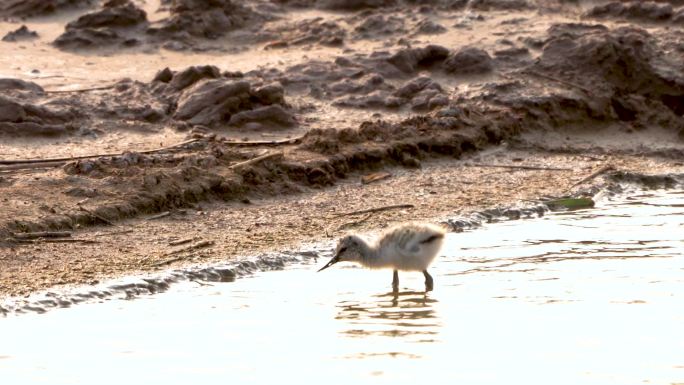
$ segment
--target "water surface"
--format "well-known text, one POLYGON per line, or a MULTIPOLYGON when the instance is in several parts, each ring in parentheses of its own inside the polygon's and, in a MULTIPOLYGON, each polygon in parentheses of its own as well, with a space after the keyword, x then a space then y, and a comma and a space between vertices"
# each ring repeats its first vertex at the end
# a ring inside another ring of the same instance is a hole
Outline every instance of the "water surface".
POLYGON ((601 201, 596 209, 546 215, 542 218, 491 224, 476 230, 449 235, 445 249, 431 270, 435 280, 435 292, 424 294, 422 274, 400 273, 401 291, 396 295, 390 293, 391 271, 369 271, 343 264, 316 274, 324 259, 293 265, 283 271, 265 272, 230 283, 180 283, 164 294, 129 301, 113 300, 54 310, 44 314, 23 314, 0 319, 0 377, 4 384, 225 384, 229 383, 300 384, 322 381, 329 384, 416 384, 425 383, 500 384, 684 384, 684 193, 659 191, 601 201))

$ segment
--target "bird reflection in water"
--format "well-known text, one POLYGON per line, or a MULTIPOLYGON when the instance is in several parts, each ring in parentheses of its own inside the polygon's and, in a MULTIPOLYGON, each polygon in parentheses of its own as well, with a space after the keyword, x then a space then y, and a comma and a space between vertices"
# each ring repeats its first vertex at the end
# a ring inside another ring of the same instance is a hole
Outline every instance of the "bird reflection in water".
POLYGON ((434 339, 425 340, 427 336, 437 335, 441 326, 440 319, 434 308, 437 300, 428 296, 426 292, 408 291, 392 292, 372 296, 368 301, 352 301, 348 300, 340 301, 337 305, 338 311, 336 319, 346 322, 347 325, 341 333, 350 337, 381 336, 406 338, 410 342, 430 342, 434 339))

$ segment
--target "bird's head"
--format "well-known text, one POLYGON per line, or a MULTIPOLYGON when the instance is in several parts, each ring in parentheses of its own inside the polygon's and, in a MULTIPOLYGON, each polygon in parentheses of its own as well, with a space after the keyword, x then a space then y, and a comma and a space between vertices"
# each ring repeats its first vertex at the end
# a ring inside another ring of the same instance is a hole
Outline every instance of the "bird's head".
POLYGON ((363 240, 356 235, 349 235, 339 239, 336 249, 335 256, 323 267, 318 271, 321 271, 329 267, 338 262, 346 261, 351 262, 356 262, 360 260, 362 256, 361 252, 363 240))

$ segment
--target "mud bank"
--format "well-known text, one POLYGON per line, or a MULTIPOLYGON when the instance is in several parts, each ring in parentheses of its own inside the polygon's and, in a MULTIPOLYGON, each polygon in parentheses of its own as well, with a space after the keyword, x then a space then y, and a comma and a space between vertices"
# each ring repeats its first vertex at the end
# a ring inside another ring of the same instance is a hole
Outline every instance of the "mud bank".
MULTIPOLYGON (((198 140, 186 145, 152 154, 129 153, 67 162, 57 174, 68 175, 32 183, 32 189, 41 184, 65 188, 62 192, 74 199, 89 198, 90 211, 64 211, 46 216, 40 221, 16 220, 4 226, 11 231, 38 231, 68 229, 188 206, 207 199, 244 200, 251 194, 280 194, 300 191, 305 188, 331 186, 351 172, 374 170, 387 166, 420 167, 421 160, 442 156, 457 158, 509 140, 529 131, 565 131, 571 126, 623 125, 625 133, 654 126, 680 134, 684 131, 684 77, 653 37, 643 30, 625 27, 612 30, 602 26, 579 24, 559 24, 550 29, 540 57, 531 65, 508 72, 503 80, 485 83, 476 93, 449 100, 443 87, 428 77, 416 77, 395 90, 384 78, 410 79, 419 72, 444 76, 454 72, 453 67, 462 73, 492 71, 492 60, 486 53, 472 48, 452 52, 440 46, 400 50, 392 54, 340 59, 333 63, 311 63, 282 71, 260 70, 246 74, 222 73, 214 66, 192 67, 182 71, 161 70, 150 83, 121 81, 106 93, 62 97, 50 99, 39 85, 18 80, 6 81, 1 130, 7 135, 68 135, 94 120, 139 120, 154 124, 169 124, 182 130, 192 127, 198 140), (288 103, 288 89, 306 87, 315 92, 313 97, 341 106, 378 109, 397 108, 410 101, 413 109, 434 109, 436 113, 413 117, 396 123, 380 120, 363 122, 358 128, 332 129, 312 129, 296 139, 274 142, 233 142, 219 136, 225 130, 256 130, 294 127, 306 117, 288 103)), ((21 168, 21 161, 10 161, 13 168, 21 168)))
MULTIPOLYGON (((253 223, 268 224, 257 206, 265 200, 274 211, 280 199, 284 214, 298 197, 320 197, 320 203, 296 203, 327 215, 307 215, 315 225, 282 215, 275 230, 230 224, 239 214, 222 212, 224 232, 237 236, 211 255, 244 255, 251 248, 271 247, 276 242, 337 233, 349 228, 343 219, 320 218, 366 206, 405 203, 414 199, 411 188, 429 195, 429 207, 415 210, 428 219, 458 207, 472 211, 547 194, 557 196, 578 189, 573 184, 609 164, 628 172, 680 173, 684 133, 684 63, 681 30, 674 28, 682 5, 676 2, 596 3, 541 1, 247 1, 53 2, 52 11, 27 1, 22 12, 2 2, 0 9, 9 20, 2 31, 20 40, 0 43, 27 63, 11 64, 0 83, 0 171, 0 247, 9 251, 12 271, 3 277, 3 290, 11 290, 23 274, 39 269, 36 263, 16 257, 44 241, 25 242, 26 233, 64 231, 78 234, 156 221, 162 225, 179 220, 198 223, 226 208, 247 215, 253 223), (522 177, 519 170, 506 174, 475 171, 470 162, 543 167, 522 177), (335 196, 366 173, 390 172, 390 178, 354 191, 362 197, 335 196), (458 195, 448 189, 447 183, 458 186, 458 195), (24 18, 21 28, 12 18, 24 18), (55 60, 44 61, 46 50, 55 60)), ((38 287, 93 279, 116 272, 152 269, 163 253, 149 260, 125 253, 124 261, 85 261, 94 270, 85 277, 71 271, 71 265, 58 257, 60 277, 53 270, 38 287)), ((410 213, 385 213, 360 222, 360 229, 392 220, 411 219, 410 213)), ((58 255, 80 245, 77 237, 72 244, 50 244, 58 255)), ((111 238, 125 245, 133 236, 111 238)))

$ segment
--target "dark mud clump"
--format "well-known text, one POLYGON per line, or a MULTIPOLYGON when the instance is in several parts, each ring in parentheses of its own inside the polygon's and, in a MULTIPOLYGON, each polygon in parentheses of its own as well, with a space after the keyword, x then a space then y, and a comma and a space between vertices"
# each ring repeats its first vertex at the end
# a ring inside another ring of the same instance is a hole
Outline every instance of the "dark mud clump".
POLYGON ((193 66, 181 71, 175 72, 171 71, 168 67, 157 73, 153 81, 167 84, 170 89, 164 86, 163 92, 169 92, 180 91, 194 84, 202 79, 215 79, 221 77, 220 70, 214 66, 193 66))
POLYGON ((355 39, 367 39, 372 40, 379 39, 383 39, 389 36, 404 34, 408 32, 405 26, 405 19, 394 15, 373 14, 365 17, 359 17, 360 20, 356 22, 353 32, 355 39))
POLYGON ((333 21, 327 21, 320 17, 318 18, 304 20, 297 22, 295 26, 290 27, 286 30, 274 31, 275 35, 282 36, 281 38, 266 45, 265 49, 277 49, 286 48, 292 46, 312 45, 319 44, 325 46, 334 47, 343 46, 346 35, 346 30, 342 28, 339 24, 333 21))
POLYGON ((597 29, 589 28, 591 32, 577 31, 576 25, 569 25, 567 31, 562 24, 552 28, 552 37, 546 44, 539 62, 534 68, 547 73, 555 73, 574 78, 577 82, 593 89, 599 93, 603 90, 611 94, 639 94, 652 97, 664 101, 670 98, 680 98, 684 93, 684 75, 668 69, 678 67, 676 60, 658 47, 653 37, 647 31, 627 26, 610 31, 604 30, 597 33, 591 33, 597 29))
POLYGON ((441 34, 447 32, 447 29, 442 25, 431 20, 427 19, 422 19, 424 20, 419 21, 416 26, 414 30, 414 34, 419 35, 430 35, 441 34))
POLYGON ((287 68, 284 72, 278 70, 266 71, 253 71, 252 75, 268 81, 277 81, 287 89, 291 88, 300 90, 308 88, 310 97, 331 102, 333 106, 367 109, 400 109, 406 107, 415 112, 428 112, 450 104, 449 92, 433 77, 454 74, 461 75, 484 74, 492 71, 495 63, 486 51, 468 47, 453 53, 446 48, 438 45, 428 45, 424 47, 399 49, 393 52, 381 51, 368 55, 356 54, 346 57, 340 56, 333 63, 313 60, 287 68))
POLYGON ((101 10, 86 14, 67 24, 65 33, 58 37, 54 43, 57 47, 64 49, 99 48, 109 46, 133 46, 142 43, 137 36, 142 32, 147 23, 147 17, 145 12, 130 2, 108 2, 101 10))
POLYGON ((235 29, 248 27, 247 33, 260 34, 261 23, 271 17, 255 11, 247 5, 229 0, 179 0, 172 2, 168 9, 170 16, 150 24, 144 11, 128 0, 113 0, 103 4, 102 9, 82 16, 67 25, 65 33, 55 40, 54 44, 61 49, 88 49, 104 47, 128 47, 144 44, 154 46, 163 45, 166 49, 181 50, 194 49, 198 50, 209 49, 206 44, 198 44, 204 40, 216 39, 235 29))
POLYGON ((172 127, 187 129, 194 125, 200 125, 204 129, 278 129, 295 127, 298 123, 294 113, 285 98, 285 89, 277 82, 245 77, 238 73, 222 73, 215 66, 195 66, 180 71, 160 70, 151 83, 123 79, 101 90, 47 93, 36 84, 15 79, 0 79, 0 133, 12 136, 32 136, 89 134, 93 132, 108 133, 124 121, 149 131, 163 129, 162 123, 170 123, 172 127))
POLYGON ((370 55, 355 55, 348 57, 338 57, 334 62, 310 61, 287 68, 284 72, 278 70, 254 71, 250 74, 266 81, 281 83, 286 89, 302 90, 308 88, 310 97, 322 100, 329 100, 335 106, 368 109, 393 109, 408 106, 414 111, 428 111, 448 104, 449 99, 446 92, 440 84, 426 75, 415 77, 420 71, 444 71, 440 65, 449 57, 449 49, 436 45, 430 45, 425 47, 401 49, 393 53, 387 52, 380 52, 370 55))
POLYGON ((24 18, 48 15, 64 10, 80 8, 92 5, 95 2, 92 0, 4 0, 0 2, 0 17, 15 17, 24 18))
POLYGON ((17 79, 0 79, 0 128, 0 135, 25 136, 51 136, 65 134, 74 130, 71 121, 76 117, 75 113, 62 107, 46 105, 30 102, 33 98, 43 94, 43 89, 37 84, 17 79))
POLYGON ((603 26, 580 24, 560 24, 551 27, 541 55, 537 62, 522 71, 535 79, 524 86, 518 82, 501 83, 491 89, 490 97, 496 101, 526 114, 531 114, 552 127, 562 127, 567 124, 614 121, 628 122, 634 128, 657 126, 680 130, 684 125, 682 117, 684 98, 684 78, 681 71, 674 70, 681 67, 675 56, 658 45, 656 40, 646 31, 631 27, 624 27, 611 30, 603 26))
POLYGON ((181 94, 178 100, 178 107, 174 115, 175 119, 186 121, 192 124, 198 124, 213 127, 227 124, 236 126, 251 122, 272 123, 276 125, 291 126, 295 124, 292 115, 285 111, 282 88, 275 90, 266 91, 262 89, 253 89, 249 82, 223 79, 203 80, 190 87, 181 94), (282 95, 279 97, 273 97, 273 93, 282 95))
POLYGON ((7 33, 2 39, 2 41, 9 42, 14 42, 30 40, 37 39, 39 36, 37 32, 28 29, 28 26, 23 25, 16 30, 7 33))
POLYGON ((674 10, 671 4, 659 3, 651 1, 633 1, 631 2, 611 2, 606 4, 598 5, 588 11, 585 16, 592 18, 606 18, 629 19, 657 22, 669 21, 674 16, 674 10))
POLYGON ((239 2, 228 0, 176 0, 169 9, 171 15, 167 18, 160 21, 148 29, 147 33, 159 39, 166 41, 177 41, 182 44, 190 44, 190 37, 209 39, 215 39, 234 29, 241 28, 256 22, 262 21, 265 17, 239 2))
MULTIPOLYGON (((365 87, 344 82, 337 83, 351 88, 351 95, 341 97, 334 101, 333 105, 344 107, 367 108, 398 108, 408 105, 413 111, 422 112, 428 111, 448 104, 449 100, 441 85, 430 78, 424 76, 408 81, 398 88, 384 84, 383 78, 376 75, 368 79, 365 87)), ((343 91, 342 87, 333 84, 332 91, 343 91)))
POLYGON ((458 75, 484 74, 493 71, 493 60, 487 52, 481 49, 473 47, 466 47, 454 53, 445 60, 443 66, 446 72, 458 75))
POLYGON ((429 45, 422 48, 410 48, 401 50, 386 60, 404 73, 414 73, 421 69, 426 69, 443 62, 449 55, 449 50, 444 47, 436 45, 429 45))
POLYGON ((167 69, 160 71, 156 76, 152 84, 155 93, 168 99, 172 105, 177 106, 172 118, 193 124, 216 128, 225 126, 259 128, 267 127, 274 128, 295 126, 296 121, 285 101, 285 91, 280 84, 274 83, 255 87, 247 80, 223 77, 215 66, 203 66, 190 68, 174 73, 167 69))

